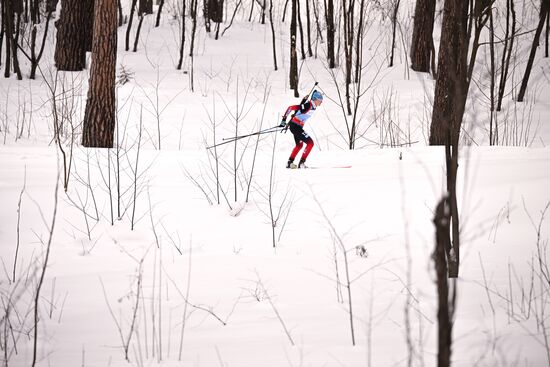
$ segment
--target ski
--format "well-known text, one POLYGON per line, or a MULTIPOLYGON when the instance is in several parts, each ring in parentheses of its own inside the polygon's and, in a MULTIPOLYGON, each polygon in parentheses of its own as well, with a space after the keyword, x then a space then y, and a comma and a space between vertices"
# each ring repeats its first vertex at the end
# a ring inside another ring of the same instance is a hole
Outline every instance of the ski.
POLYGON ((351 165, 333 166, 309 166, 306 168, 298 168, 298 166, 294 164, 293 164, 288 168, 291 169, 301 169, 299 170, 308 169, 338 169, 349 168, 353 167, 351 165))

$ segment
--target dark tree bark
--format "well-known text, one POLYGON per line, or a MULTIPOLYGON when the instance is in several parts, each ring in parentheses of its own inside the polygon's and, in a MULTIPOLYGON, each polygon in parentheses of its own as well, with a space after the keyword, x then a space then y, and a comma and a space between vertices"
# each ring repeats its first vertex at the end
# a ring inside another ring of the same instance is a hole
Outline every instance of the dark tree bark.
POLYGON ((498 129, 497 123, 493 128, 494 115, 496 104, 495 94, 496 76, 495 48, 495 37, 494 26, 493 13, 491 8, 489 11, 489 38, 490 60, 490 109, 489 132, 489 144, 494 145, 496 141, 496 133, 498 129))
POLYGON ((508 78, 508 74, 515 37, 516 31, 516 15, 515 11, 514 0, 507 0, 507 8, 506 29, 500 70, 501 70, 498 93, 497 104, 496 110, 501 111, 503 97, 504 95, 506 83, 508 78))
POLYGON ((433 257, 435 264, 437 282, 438 310, 437 314, 438 320, 438 344, 437 367, 447 367, 451 366, 451 359, 452 335, 454 311, 456 296, 456 287, 452 287, 454 291, 450 291, 449 282, 447 278, 447 261, 446 257, 447 249, 450 245, 450 238, 448 237, 450 216, 449 216, 446 198, 442 198, 437 206, 433 222, 436 228, 436 243, 433 257), (448 298, 451 292, 453 298, 448 298))
POLYGON ((94 30, 89 87, 83 123, 82 142, 83 146, 88 147, 113 148, 114 134, 116 120, 116 96, 115 91, 117 36, 117 6, 115 0, 96 0, 95 5, 94 30))
POLYGON ((517 98, 517 102, 523 102, 525 95, 536 53, 540 41, 540 37, 547 17, 550 10, 550 0, 541 0, 541 5, 539 21, 535 34, 532 45, 524 75, 517 98))
POLYGON ((205 25, 205 29, 207 33, 210 33, 211 32, 211 28, 210 9, 210 0, 203 0, 203 13, 205 25))
POLYGON ((438 59, 438 69, 435 89, 434 102, 430 132, 430 145, 446 145, 449 131, 453 141, 458 140, 463 114, 464 105, 466 100, 468 39, 467 34, 467 18, 468 4, 462 0, 446 0, 444 5, 441 38, 438 59))
POLYGON ((363 28, 364 18, 365 0, 361 0, 360 7, 359 21, 357 29, 356 46, 356 57, 354 82, 359 84, 360 80, 362 62, 362 56, 363 28))
POLYGON ((550 10, 546 18, 546 26, 545 45, 545 57, 549 57, 549 46, 550 28, 550 10))
POLYGON ((209 4, 209 11, 210 19, 214 22, 218 23, 222 23, 223 21, 223 6, 224 4, 223 0, 208 0, 209 4))
MULTIPOLYGON (((50 21, 52 17, 53 10, 49 9, 47 14, 45 22, 46 22, 42 39, 42 42, 37 55, 36 50, 37 27, 33 26, 31 33, 31 43, 30 47, 31 55, 30 54, 31 69, 29 77, 31 79, 35 79, 38 66, 41 59, 44 51, 48 33, 50 21)), ((40 19, 40 17, 32 17, 30 18, 36 19, 40 19)))
POLYGON ((139 21, 135 36, 133 48, 133 52, 137 52, 140 35, 141 30, 143 22, 145 17, 145 13, 142 13, 139 17, 139 21))
POLYGON ((299 97, 298 86, 298 71, 297 52, 296 48, 297 22, 297 0, 292 0, 291 14, 290 37, 291 37, 290 42, 290 88, 294 90, 294 95, 296 98, 299 97))
POLYGON ((85 11, 84 30, 84 39, 85 51, 90 52, 92 51, 93 38, 94 18, 94 0, 81 0, 84 4, 85 11))
POLYGON ((118 26, 121 27, 124 23, 124 17, 121 0, 117 0, 118 12, 118 26))
POLYGON ((0 0, 0 16, 1 20, 0 29, 0 67, 2 64, 2 48, 4 39, 5 25, 4 26, 5 20, 5 10, 4 1, 0 0))
POLYGON ((138 13, 140 16, 146 14, 153 14, 153 0, 139 0, 139 8, 138 13))
POLYGON ((417 0, 415 10, 413 30, 411 45, 411 68, 416 71, 423 72, 429 72, 431 59, 434 53, 433 44, 433 32, 435 12, 435 0, 417 0))
POLYGON ((67 71, 79 71, 85 69, 85 55, 86 51, 85 38, 85 28, 83 25, 86 21, 86 14, 83 0, 62 0, 62 6, 59 20, 56 22, 57 32, 56 46, 54 56, 55 64, 58 70, 67 71))
POLYGON ((130 11, 130 13, 127 27, 125 41, 125 51, 129 51, 130 43, 130 34, 132 25, 137 2, 137 0, 132 0, 130 11))
POLYGON ((197 26, 198 10, 197 11, 198 5, 198 0, 191 0, 190 6, 191 10, 192 24, 191 36, 190 53, 189 52, 190 60, 190 77, 191 91, 194 92, 194 49, 196 33, 197 26))
POLYGON ((306 21, 307 41, 307 45, 308 53, 309 57, 313 57, 313 54, 311 40, 311 26, 310 5, 310 0, 305 0, 306 6, 306 21))
POLYGON ((336 68, 335 57, 335 35, 334 12, 334 0, 326 0, 325 5, 325 14, 327 31, 327 53, 328 65, 330 69, 336 68))
POLYGON ((301 59, 305 61, 306 55, 305 51, 304 38, 304 34, 302 21, 301 16, 300 0, 296 0, 297 10, 296 9, 297 14, 298 24, 300 36, 301 55, 301 59))
POLYGON ((273 57, 274 63, 274 70, 277 71, 278 69, 277 63, 276 48, 276 37, 274 25, 273 20, 273 0, 270 0, 269 14, 270 26, 271 26, 272 42, 273 57))
POLYGON ((458 147, 460 132, 468 90, 468 66, 467 61, 469 44, 468 23, 468 3, 462 0, 446 0, 444 5, 441 37, 438 60, 438 67, 435 90, 430 137, 430 145, 445 145, 447 173, 447 188, 452 228, 452 250, 448 254, 450 272, 449 276, 454 277, 458 276, 460 254, 459 223, 459 218, 456 197, 456 183, 458 164, 458 147))
POLYGON ((344 29, 344 44, 345 66, 345 93, 347 114, 351 116, 352 114, 351 100, 350 87, 352 79, 353 42, 354 28, 354 0, 350 0, 349 6, 345 0, 342 1, 342 6, 344 29))
POLYGON ((17 55, 18 45, 18 32, 16 31, 18 28, 16 18, 17 10, 22 10, 21 3, 17 0, 14 1, 10 0, 4 0, 4 12, 2 17, 3 21, 5 38, 6 38, 6 60, 4 76, 7 78, 11 76, 11 68, 13 65, 13 69, 16 74, 18 79, 22 80, 21 72, 19 68, 19 64, 17 55))
POLYGON ((400 3, 400 0, 398 0, 394 3, 394 7, 392 17, 392 41, 390 59, 389 67, 393 67, 396 38, 397 21, 397 17, 400 3))
POLYGON ((179 58, 177 66, 177 70, 181 70, 183 62, 184 56, 185 33, 185 27, 186 23, 185 22, 186 4, 186 0, 182 0, 182 12, 181 17, 182 15, 181 24, 181 38, 179 54, 179 58))
POLYGON ((161 15, 165 1, 164 0, 160 0, 160 1, 157 14, 156 22, 155 27, 159 27, 160 23, 161 15))

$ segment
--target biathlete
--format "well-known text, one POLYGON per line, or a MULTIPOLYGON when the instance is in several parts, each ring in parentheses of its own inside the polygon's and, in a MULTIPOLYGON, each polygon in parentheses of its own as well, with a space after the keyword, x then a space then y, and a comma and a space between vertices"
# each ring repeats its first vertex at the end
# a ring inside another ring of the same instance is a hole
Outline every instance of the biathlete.
POLYGON ((289 159, 286 168, 308 168, 305 164, 307 158, 314 145, 313 139, 304 131, 305 122, 313 115, 315 111, 323 102, 323 95, 316 90, 314 90, 310 101, 306 101, 298 105, 290 105, 282 117, 280 127, 284 127, 289 128, 293 135, 296 144, 290 155, 289 159), (305 143, 306 146, 298 165, 294 164, 294 160, 305 143), (292 112, 294 112, 288 124, 286 122, 287 116, 292 112))

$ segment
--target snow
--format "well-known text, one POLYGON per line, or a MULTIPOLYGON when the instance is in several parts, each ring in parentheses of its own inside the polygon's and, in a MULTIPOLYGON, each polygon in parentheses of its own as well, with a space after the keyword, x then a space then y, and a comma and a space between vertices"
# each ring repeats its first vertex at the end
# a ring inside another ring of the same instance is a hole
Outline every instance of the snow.
MULTIPOLYGON (((119 62, 134 73, 134 79, 118 89, 120 142, 120 178, 116 177, 117 151, 87 149, 75 144, 68 191, 63 191, 63 159, 52 137, 51 106, 44 76, 35 82, 0 79, 3 143, 0 148, 0 257, 3 269, 0 277, 2 362, 10 366, 31 366, 33 351, 33 301, 49 237, 56 185, 59 181, 57 216, 39 305, 38 366, 349 366, 405 366, 410 356, 413 366, 435 366, 437 354, 437 301, 434 264, 434 208, 445 192, 444 149, 426 145, 432 78, 411 72, 408 80, 402 49, 394 70, 384 70, 363 105, 366 136, 355 151, 346 150, 345 127, 332 80, 323 66, 321 44, 318 58, 304 62, 299 90, 305 94, 316 79, 327 98, 306 128, 317 143, 307 163, 320 169, 286 171, 284 167, 294 142, 289 132, 263 135, 259 141, 248 202, 247 181, 252 171, 256 137, 240 140, 236 155, 241 159, 235 199, 233 175, 233 143, 219 147, 221 189, 227 194, 217 202, 213 160, 204 147, 213 143, 212 122, 216 121, 216 141, 235 134, 234 111, 242 111, 239 135, 277 124, 287 105, 296 102, 287 86, 286 29, 278 25, 279 72, 272 71, 271 39, 268 27, 238 20, 219 42, 200 30, 195 67, 195 92, 190 91, 189 76, 173 68, 177 55, 177 24, 167 16, 158 30, 147 19, 139 52, 123 52, 124 26, 119 30, 119 62), (380 149, 387 142, 381 120, 369 126, 384 98, 393 102, 386 113, 407 134, 398 136, 400 145, 410 138, 415 144, 380 149), (343 245, 349 264, 355 340, 352 344, 343 245), (268 196, 271 187, 274 214, 280 213, 273 246, 268 196), (21 117, 21 98, 32 102, 32 116, 21 117), (117 215, 116 182, 121 186, 121 217, 117 215), (25 119, 25 133, 17 138, 15 125, 25 119), (140 104, 144 128, 138 145, 140 104), (15 283, 12 272, 18 243, 15 283), (123 347, 130 337, 127 362, 123 347)), ((459 204, 461 215, 461 249, 452 355, 453 366, 540 366, 550 364, 547 341, 548 283, 542 272, 548 263, 550 176, 549 82, 549 60, 538 57, 535 102, 517 107, 532 111, 532 128, 524 130, 529 146, 487 146, 486 111, 479 100, 470 102, 466 121, 470 138, 462 147, 459 165, 459 204)), ((83 116, 87 73, 67 73, 66 86, 75 87, 75 124, 83 116)))

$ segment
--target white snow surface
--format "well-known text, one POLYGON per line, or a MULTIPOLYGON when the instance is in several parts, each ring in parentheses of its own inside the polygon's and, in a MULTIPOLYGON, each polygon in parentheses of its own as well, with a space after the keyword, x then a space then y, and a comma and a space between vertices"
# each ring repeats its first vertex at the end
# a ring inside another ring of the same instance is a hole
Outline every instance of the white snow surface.
MULTIPOLYGON (((154 28, 152 17, 146 17, 139 52, 124 52, 125 27, 120 28, 118 63, 134 74, 129 83, 118 87, 118 149, 88 149, 75 142, 67 192, 63 190, 63 157, 53 137, 50 85, 53 77, 51 44, 47 49, 42 73, 35 81, 0 78, 2 141, 0 148, 0 276, 2 365, 31 366, 33 354, 34 300, 50 238, 51 248, 39 300, 37 366, 224 366, 228 367, 333 366, 437 366, 437 298, 433 255, 435 244, 434 211, 446 188, 444 147, 427 146, 434 79, 408 69, 405 53, 399 44, 396 66, 387 68, 385 55, 372 61, 382 69, 361 105, 363 134, 354 151, 346 148, 346 126, 334 83, 324 64, 324 43, 318 45, 318 58, 307 59, 301 67, 300 92, 305 95, 317 80, 326 100, 306 126, 316 144, 307 162, 313 169, 288 170, 284 167, 294 143, 291 132, 267 134, 218 147, 221 198, 216 193, 214 150, 205 149, 214 142, 213 121, 216 125, 216 141, 235 135, 235 111, 240 110, 238 135, 277 125, 287 105, 297 102, 288 88, 288 23, 277 23, 277 46, 280 70, 273 71, 270 26, 238 20, 218 42, 200 26, 193 72, 187 56, 183 71, 176 71, 178 24, 167 13, 160 28, 154 28), (277 219, 273 238, 269 196, 271 190, 271 208, 277 219), (350 304, 352 309, 355 346, 351 343, 350 304), (117 206, 118 186, 121 194, 120 215, 117 206), (234 158, 239 164, 235 186, 234 158), (194 92, 190 88, 190 74, 194 73, 194 92)), ((452 353, 453 366, 546 366, 550 364, 548 256, 550 187, 550 80, 550 60, 538 56, 527 103, 516 105, 508 94, 505 111, 515 111, 518 120, 500 131, 506 144, 488 146, 487 102, 474 85, 471 91, 459 161, 458 200, 460 215, 460 275, 457 280, 452 353)), ((58 82, 71 90, 72 119, 77 133, 83 116, 88 76, 86 72, 58 74, 58 82)), ((389 38, 389 25, 380 21, 368 34, 389 38)), ((70 134, 64 134, 62 145, 70 155, 70 134)), ((365 80, 372 80, 373 68, 367 68, 365 80)), ((412 5, 406 2, 403 18, 412 5)))

